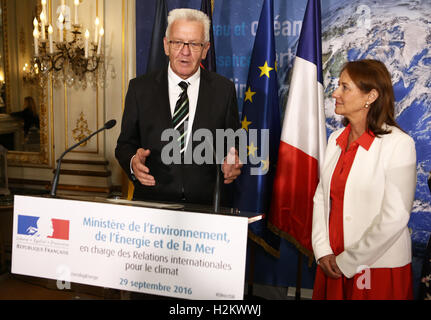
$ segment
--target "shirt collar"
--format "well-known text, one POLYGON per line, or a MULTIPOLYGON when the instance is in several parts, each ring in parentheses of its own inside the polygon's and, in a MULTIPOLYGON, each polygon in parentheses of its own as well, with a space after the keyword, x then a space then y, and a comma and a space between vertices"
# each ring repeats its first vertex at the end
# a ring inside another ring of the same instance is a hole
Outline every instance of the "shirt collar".
POLYGON ((172 70, 171 65, 169 62, 168 72, 168 76, 171 81, 176 84, 178 84, 183 81, 185 81, 190 85, 192 85, 197 82, 196 81, 200 79, 200 75, 201 73, 200 66, 198 69, 192 76, 186 79, 183 79, 176 74, 174 74, 176 73, 172 70))
MULTIPOLYGON (((366 150, 368 151, 371 145, 374 140, 375 136, 372 131, 366 131, 355 141, 354 142, 361 146, 366 150)), ((348 143, 348 139, 351 129, 351 124, 348 124, 347 126, 336 140, 338 145, 344 150, 346 149, 348 143)))

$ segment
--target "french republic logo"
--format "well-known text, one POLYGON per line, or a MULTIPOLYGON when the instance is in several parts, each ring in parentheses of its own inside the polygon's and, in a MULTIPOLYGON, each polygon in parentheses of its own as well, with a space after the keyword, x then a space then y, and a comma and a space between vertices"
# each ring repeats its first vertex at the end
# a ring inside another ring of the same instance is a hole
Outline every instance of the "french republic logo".
POLYGON ((69 240, 69 228, 70 220, 51 219, 42 217, 27 216, 23 215, 18 215, 18 234, 22 235, 26 235, 36 237, 56 239, 63 240, 69 240))

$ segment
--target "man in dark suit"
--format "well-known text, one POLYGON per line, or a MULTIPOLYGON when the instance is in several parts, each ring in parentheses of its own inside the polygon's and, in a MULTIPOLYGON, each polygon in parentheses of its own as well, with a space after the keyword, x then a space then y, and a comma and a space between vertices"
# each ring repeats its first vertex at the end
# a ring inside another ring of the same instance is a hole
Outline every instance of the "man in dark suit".
MULTIPOLYGON (((179 130, 178 141, 182 161, 198 145, 201 141, 193 141, 193 133, 200 129, 207 129, 213 135, 212 146, 215 146, 216 129, 232 129, 236 131, 239 127, 239 121, 235 88, 232 82, 221 76, 200 68, 200 62, 205 58, 209 48, 209 18, 201 11, 189 9, 177 9, 170 12, 168 18, 168 25, 164 42, 165 53, 169 58, 169 66, 162 70, 150 73, 130 81, 126 99, 121 131, 115 152, 118 161, 135 186, 133 200, 147 200, 211 204, 217 171, 216 165, 220 165, 224 175, 224 184, 230 184, 240 175, 242 165, 239 161, 237 149, 231 148, 224 151, 225 158, 222 164, 210 163, 198 164, 184 161, 180 164, 168 164, 162 156, 163 150, 171 141, 161 141, 162 133, 169 128, 179 130)), ((228 205, 226 190, 222 190, 222 204, 228 205)))

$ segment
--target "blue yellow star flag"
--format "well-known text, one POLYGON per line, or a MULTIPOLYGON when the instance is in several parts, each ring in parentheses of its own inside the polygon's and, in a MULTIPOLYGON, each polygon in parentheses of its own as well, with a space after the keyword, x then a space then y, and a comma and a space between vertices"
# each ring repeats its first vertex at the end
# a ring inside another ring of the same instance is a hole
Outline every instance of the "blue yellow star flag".
MULTIPOLYGON (((274 12, 273 0, 265 0, 262 9, 252 53, 243 107, 242 120, 242 129, 247 132, 247 160, 243 167, 241 176, 236 181, 235 207, 245 211, 268 214, 270 205, 272 188, 275 172, 281 133, 279 102, 278 97, 277 66, 275 48, 273 12, 274 12)), ((274 256, 279 257, 279 238, 267 229, 267 218, 251 224, 249 230, 249 237, 274 256)))

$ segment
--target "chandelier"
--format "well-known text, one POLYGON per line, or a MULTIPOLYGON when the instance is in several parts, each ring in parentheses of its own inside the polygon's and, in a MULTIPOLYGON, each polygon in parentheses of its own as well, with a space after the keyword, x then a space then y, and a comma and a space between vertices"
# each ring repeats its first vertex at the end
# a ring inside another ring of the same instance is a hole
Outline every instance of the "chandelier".
MULTIPOLYGON (((58 15, 55 26, 47 23, 46 0, 41 0, 42 8, 39 19, 35 18, 33 22, 34 28, 33 32, 34 44, 34 56, 31 68, 24 70, 24 81, 28 83, 30 79, 38 78, 42 87, 50 73, 53 78, 54 87, 59 88, 63 83, 69 87, 85 90, 89 84, 95 90, 98 86, 104 88, 106 85, 106 72, 104 56, 102 52, 102 43, 104 35, 104 29, 100 26, 100 20, 96 16, 95 23, 93 42, 90 38, 90 33, 87 28, 83 35, 83 26, 79 24, 78 11, 80 0, 74 0, 74 20, 72 24, 72 20, 70 7, 65 5, 65 0, 63 0, 57 11, 58 15)), ((115 79, 115 72, 112 68, 111 77, 115 79)))

